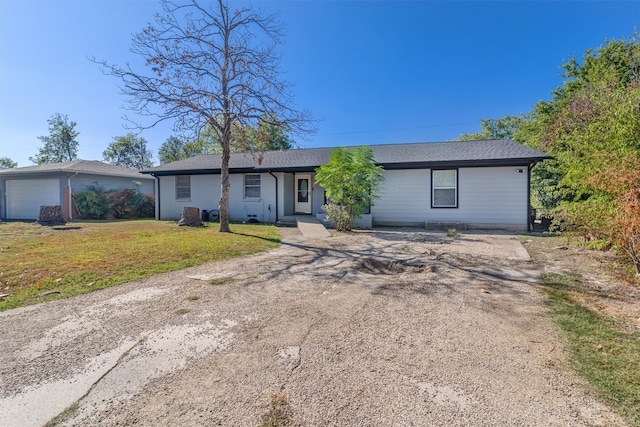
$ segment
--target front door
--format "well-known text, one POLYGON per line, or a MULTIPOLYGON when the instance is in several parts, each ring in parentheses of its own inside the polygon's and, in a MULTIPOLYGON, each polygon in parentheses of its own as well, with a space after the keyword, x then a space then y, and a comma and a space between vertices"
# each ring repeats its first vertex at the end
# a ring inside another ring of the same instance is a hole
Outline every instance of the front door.
POLYGON ((295 185, 295 213, 311 214, 311 203, 312 197, 311 193, 312 189, 311 180, 311 175, 306 175, 296 174, 295 185))

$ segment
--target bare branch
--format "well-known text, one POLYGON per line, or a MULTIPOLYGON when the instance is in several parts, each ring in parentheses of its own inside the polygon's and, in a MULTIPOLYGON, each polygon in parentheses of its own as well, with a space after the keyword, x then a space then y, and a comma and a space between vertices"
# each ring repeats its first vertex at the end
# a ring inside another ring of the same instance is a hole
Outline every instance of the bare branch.
POLYGON ((230 10, 226 0, 216 0, 212 6, 204 7, 195 0, 185 3, 163 0, 161 13, 155 14, 155 22, 133 37, 131 51, 146 60, 142 70, 134 69, 128 64, 124 67, 93 59, 107 75, 115 76, 122 81, 121 90, 131 110, 151 120, 146 124, 136 124, 138 129, 148 128, 164 121, 172 121, 175 130, 188 135, 198 134, 207 126, 219 137, 222 152, 221 231, 228 231, 228 166, 231 132, 235 126, 255 126, 265 121, 302 137, 315 130, 311 115, 305 111, 299 111, 293 103, 292 85, 280 79, 278 47, 284 34, 284 29, 276 14, 266 14, 251 7, 230 10))

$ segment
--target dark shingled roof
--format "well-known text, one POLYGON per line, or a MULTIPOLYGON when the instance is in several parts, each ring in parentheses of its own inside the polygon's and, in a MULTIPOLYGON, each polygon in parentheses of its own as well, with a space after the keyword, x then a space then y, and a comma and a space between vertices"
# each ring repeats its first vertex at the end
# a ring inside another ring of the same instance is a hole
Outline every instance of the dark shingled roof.
POLYGON ((57 163, 53 163, 0 170, 0 177, 13 176, 18 176, 32 174, 59 173, 78 173, 98 175, 126 177, 140 179, 150 179, 142 174, 137 170, 104 163, 98 161, 76 160, 76 161, 57 163))
MULTIPOLYGON (((399 169, 445 167, 517 165, 531 164, 551 157, 544 153, 510 140, 485 140, 481 141, 464 141, 375 145, 370 146, 374 153, 375 162, 387 169, 399 169)), ((311 171, 328 162, 333 147, 327 148, 296 149, 281 151, 272 151, 252 153, 232 153, 230 160, 230 172, 291 171, 311 171)), ((197 156, 144 170, 142 173, 162 175, 219 173, 221 166, 221 155, 217 154, 197 156)))

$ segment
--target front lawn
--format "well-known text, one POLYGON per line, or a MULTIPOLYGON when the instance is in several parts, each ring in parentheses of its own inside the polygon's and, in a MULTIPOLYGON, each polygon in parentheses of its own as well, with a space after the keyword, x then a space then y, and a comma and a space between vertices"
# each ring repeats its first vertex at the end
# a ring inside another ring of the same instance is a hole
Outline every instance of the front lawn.
POLYGON ((29 223, 0 223, 0 293, 9 295, 0 299, 0 311, 16 307, 33 304, 49 299, 62 298, 165 272, 233 257, 250 254, 277 247, 281 239, 275 227, 267 225, 238 224, 232 225, 233 234, 217 233, 217 224, 207 224, 202 228, 178 227, 175 223, 150 220, 132 220, 128 221, 75 221, 67 226, 81 228, 60 230, 29 223))

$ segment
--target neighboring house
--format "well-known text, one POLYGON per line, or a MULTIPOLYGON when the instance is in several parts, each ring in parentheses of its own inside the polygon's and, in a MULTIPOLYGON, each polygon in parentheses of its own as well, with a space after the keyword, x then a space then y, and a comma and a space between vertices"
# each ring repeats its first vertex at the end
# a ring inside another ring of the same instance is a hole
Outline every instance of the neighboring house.
MULTIPOLYGON (((376 163, 384 167, 384 179, 378 191, 380 197, 371 208, 371 224, 376 225, 424 226, 430 223, 462 223, 471 228, 503 228, 525 230, 529 227, 529 171, 533 164, 550 157, 543 153, 509 140, 372 145, 376 163)), ((277 222, 279 218, 299 214, 322 215, 322 205, 326 203, 324 190, 314 181, 315 169, 328 162, 332 148, 318 148, 254 153, 232 153, 230 161, 230 180, 229 211, 231 220, 242 221, 277 222)), ((220 177, 221 155, 214 154, 197 156, 141 171, 156 177, 156 219, 179 219, 184 206, 193 206, 207 210, 218 209, 220 194, 220 177)))
MULTIPOLYGON (((98 185, 108 190, 118 190, 126 188, 134 189, 138 187, 142 193, 154 195, 154 179, 141 174, 136 170, 108 164, 97 161, 76 160, 69 162, 47 164, 0 170, 0 190, 3 197, 0 197, 0 219, 11 220, 34 220, 38 218, 40 206, 49 205, 60 205, 66 218, 69 218, 69 212, 73 211, 71 194, 80 193, 86 191, 87 186, 98 185)), ((74 212, 74 219, 79 216, 74 212)))

